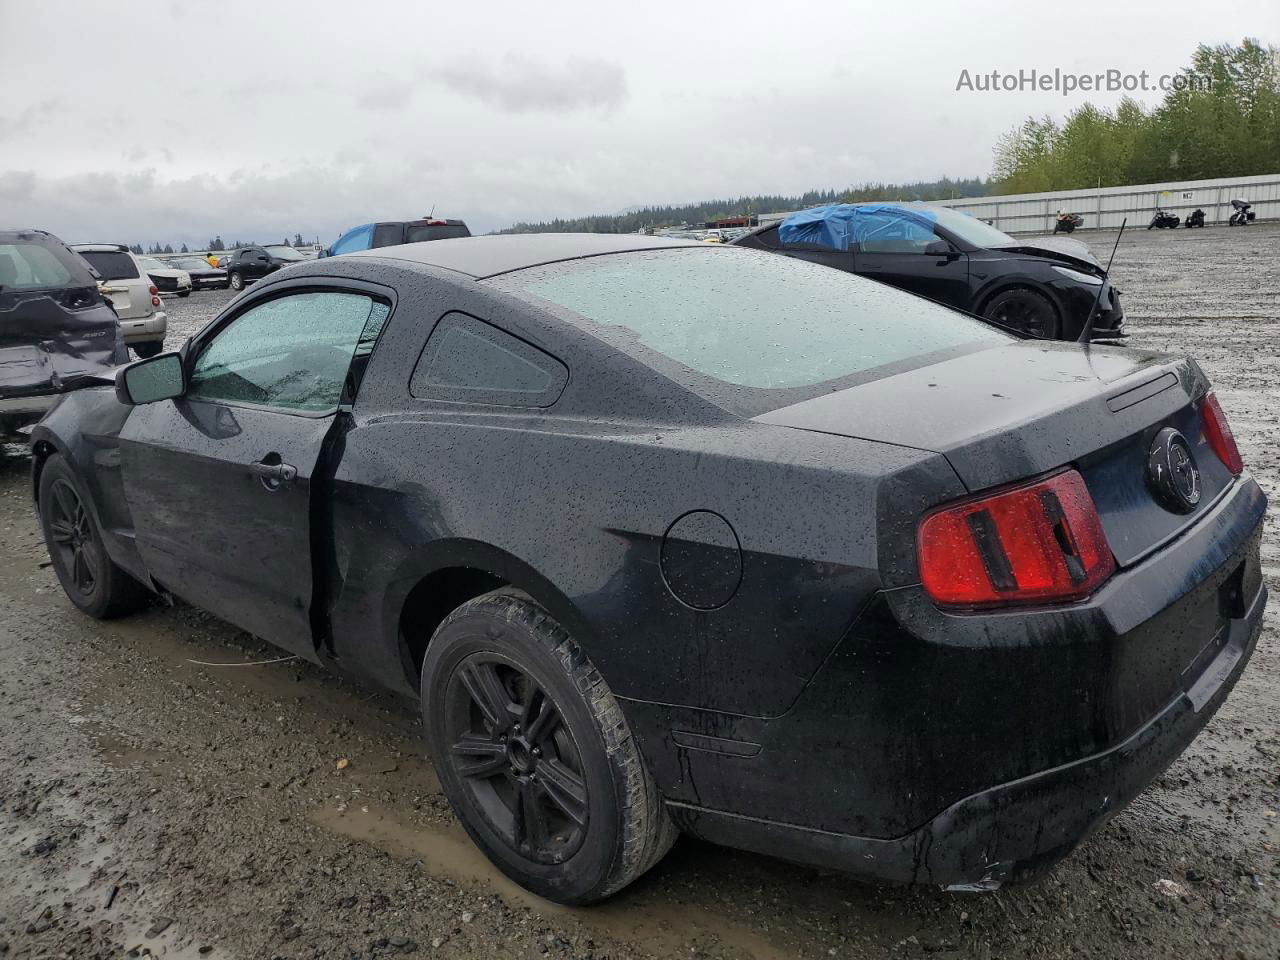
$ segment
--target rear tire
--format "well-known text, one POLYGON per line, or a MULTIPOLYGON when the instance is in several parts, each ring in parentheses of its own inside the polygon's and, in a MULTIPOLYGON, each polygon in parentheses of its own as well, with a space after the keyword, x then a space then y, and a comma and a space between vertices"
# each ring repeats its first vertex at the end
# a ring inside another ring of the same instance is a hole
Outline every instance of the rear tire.
POLYGON ((234 272, 230 274, 229 281, 229 287, 234 290, 239 291, 243 290, 245 286, 243 276, 238 272, 234 272))
POLYGON ((96 619, 104 620, 122 616, 140 610, 151 597, 151 592, 114 563, 107 554, 101 534, 78 480, 61 454, 53 454, 44 464, 39 481, 39 512, 42 529, 54 570, 68 598, 83 612, 96 619))
POLYGON ((133 346, 133 350, 137 357, 144 359, 156 356, 162 351, 163 345, 161 342, 150 341, 148 342, 140 343, 133 346))
POLYGON ((1003 326, 1017 330, 1037 339, 1058 339, 1061 334, 1061 322, 1056 309, 1051 301, 1041 293, 1025 288, 1012 288, 998 293, 988 301, 983 312, 983 316, 1003 326))
POLYGON ((191 291, 190 290, 186 291, 177 293, 179 298, 186 298, 190 296, 191 291))
POLYGON ((422 673, 422 705, 431 756, 446 794, 471 838, 500 870, 520 885, 542 897, 564 904, 585 904, 601 900, 628 885, 655 864, 673 844, 676 832, 613 693, 564 628, 524 594, 504 589, 475 598, 451 613, 429 642, 422 673))

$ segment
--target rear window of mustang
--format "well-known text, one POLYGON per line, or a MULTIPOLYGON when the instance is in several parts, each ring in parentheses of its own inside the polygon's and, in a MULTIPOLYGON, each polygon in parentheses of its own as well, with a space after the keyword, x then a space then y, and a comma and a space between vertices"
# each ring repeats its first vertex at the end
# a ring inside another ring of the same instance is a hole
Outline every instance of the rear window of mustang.
POLYGON ((679 248, 587 258, 523 270, 490 280, 494 286, 535 304, 557 308, 563 317, 727 408, 750 415, 952 355, 1010 341, 1009 337, 965 315, 846 272, 779 255, 746 249, 679 248))

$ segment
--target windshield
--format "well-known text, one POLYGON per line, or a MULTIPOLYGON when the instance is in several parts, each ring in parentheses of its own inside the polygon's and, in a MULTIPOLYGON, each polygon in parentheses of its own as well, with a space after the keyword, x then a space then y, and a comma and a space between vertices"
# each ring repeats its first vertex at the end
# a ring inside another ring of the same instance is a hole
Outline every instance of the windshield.
POLYGON ((284 245, 269 245, 265 247, 268 252, 279 259, 288 260, 302 260, 305 258, 290 246, 284 245))
POLYGON ((864 278, 801 260, 748 249, 710 246, 602 256, 522 270, 486 282, 535 304, 564 308, 567 319, 730 410, 749 416, 922 363, 940 352, 978 349, 1011 339, 964 315, 864 278))
POLYGON ((947 230, 961 239, 977 247, 993 247, 1017 242, 1011 236, 970 215, 946 207, 930 206, 929 211, 937 216, 937 223, 947 230))
POLYGON ((156 270, 172 269, 171 265, 151 257, 139 257, 138 260, 147 271, 156 270))
POLYGON ((197 258, 182 258, 171 262, 173 265, 184 270, 201 270, 206 271, 211 269, 210 264, 205 260, 197 258))

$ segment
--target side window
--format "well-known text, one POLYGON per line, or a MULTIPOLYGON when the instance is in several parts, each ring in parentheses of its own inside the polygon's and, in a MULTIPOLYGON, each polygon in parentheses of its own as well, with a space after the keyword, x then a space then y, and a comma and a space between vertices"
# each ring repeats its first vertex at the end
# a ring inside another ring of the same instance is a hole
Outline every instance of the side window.
POLYGON ((411 378, 410 393, 417 398, 511 406, 548 407, 558 399, 568 379, 568 370, 561 362, 535 347, 484 322, 460 313, 450 313, 440 320, 431 334, 411 378))
POLYGON ((336 256, 369 249, 374 229, 372 223, 351 230, 336 241, 332 249, 332 255, 336 256))
POLYGON ((372 247, 376 248, 401 244, 403 237, 403 223, 386 223, 377 225, 374 230, 372 240, 372 247))
POLYGON ((864 253, 906 253, 923 254, 927 246, 937 238, 931 225, 914 217, 906 216, 896 216, 883 225, 878 225, 863 236, 860 243, 860 250, 864 253))
POLYGON ((187 394, 190 399, 232 402, 310 412, 330 411, 337 408, 354 355, 368 355, 390 311, 389 305, 363 294, 333 291, 316 291, 282 296, 253 306, 219 331, 197 356, 187 394))

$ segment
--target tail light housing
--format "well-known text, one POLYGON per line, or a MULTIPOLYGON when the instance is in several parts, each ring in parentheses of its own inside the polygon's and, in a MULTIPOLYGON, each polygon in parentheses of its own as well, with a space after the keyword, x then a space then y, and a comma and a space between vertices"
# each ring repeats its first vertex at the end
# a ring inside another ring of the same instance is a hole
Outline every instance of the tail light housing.
POLYGON ((973 609, 1025 604, 1045 604, 1081 600, 1097 590, 1114 572, 1117 567, 1094 504, 1081 475, 1073 469, 1049 477, 1011 487, 942 507, 924 516, 918 531, 918 555, 922 585, 938 606, 973 609))
POLYGON ((159 291, 157 287, 154 284, 149 287, 148 291, 150 295, 154 296, 158 295, 159 291))
POLYGON ((1201 413, 1204 438, 1216 455, 1234 476, 1240 475, 1244 470, 1243 461, 1231 428, 1214 393, 1208 393, 1203 403, 1201 413))

